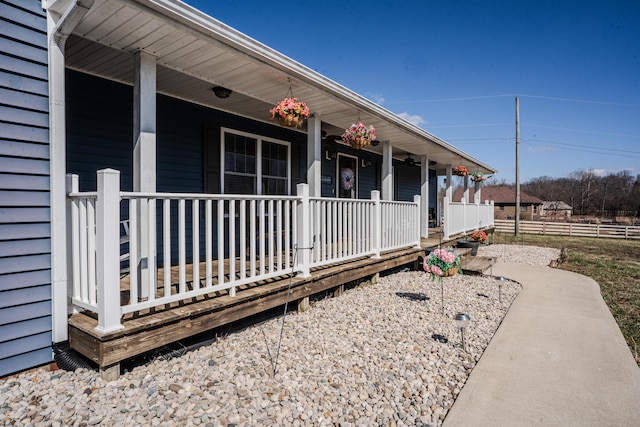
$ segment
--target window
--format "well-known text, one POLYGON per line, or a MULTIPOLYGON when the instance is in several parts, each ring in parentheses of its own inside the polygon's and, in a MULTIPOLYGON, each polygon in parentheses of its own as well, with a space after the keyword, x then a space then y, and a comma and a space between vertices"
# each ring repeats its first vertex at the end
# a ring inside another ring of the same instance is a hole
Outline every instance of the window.
POLYGON ((258 136, 242 133, 242 132, 223 130, 223 143, 222 170, 224 170, 223 193, 230 194, 288 195, 290 186, 290 161, 289 145, 285 142, 267 141, 258 136))
POLYGON ((504 205, 500 205, 499 207, 499 211, 504 211, 505 209, 504 205))
POLYGON ((523 212, 527 212, 528 210, 528 206, 524 205, 522 206, 521 207, 521 211, 523 212))
POLYGON ((288 195, 288 147, 285 145, 264 141, 262 144, 262 194, 281 195, 288 195))

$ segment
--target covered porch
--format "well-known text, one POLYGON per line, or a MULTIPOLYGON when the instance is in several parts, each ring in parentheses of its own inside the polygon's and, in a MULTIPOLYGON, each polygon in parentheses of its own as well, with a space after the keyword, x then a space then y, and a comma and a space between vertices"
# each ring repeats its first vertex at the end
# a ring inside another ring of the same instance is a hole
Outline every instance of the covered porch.
MULTIPOLYGON (((46 2, 49 20, 52 264, 53 342, 71 341, 73 346, 106 368, 131 355, 99 344, 109 337, 132 337, 133 330, 144 330, 138 352, 156 338, 150 332, 170 317, 164 309, 190 306, 190 301, 212 302, 217 295, 224 296, 239 313, 227 316, 242 316, 243 310, 231 300, 247 290, 263 296, 271 292, 268 287, 293 273, 299 286, 296 296, 316 293, 317 273, 364 261, 366 274, 395 267, 422 251, 421 239, 429 238, 429 222, 443 218, 443 240, 494 224, 487 205, 475 200, 460 206, 447 202, 440 208, 436 202, 437 176, 450 175, 454 165, 465 164, 470 170, 491 174, 496 170, 375 103, 187 5, 171 0, 107 0, 99 2, 46 2), (312 114, 299 129, 283 128, 269 120, 269 109, 290 92, 309 105, 312 114), (341 142, 339 135, 356 120, 376 127, 377 143, 357 150, 341 142), (353 170, 357 186, 341 193, 338 178, 344 167, 353 170), (85 319, 90 340, 77 344, 78 319, 85 319), (220 97, 213 88, 227 89, 220 97)), ((326 283, 338 283, 342 273, 336 272, 326 283)), ((173 338, 171 329, 156 333, 173 338)), ((344 280, 356 280, 348 273, 344 280)))
POLYGON ((120 173, 114 170, 102 170, 97 173, 97 192, 78 192, 78 176, 68 175, 69 248, 73 248, 70 259, 71 285, 70 299, 75 309, 69 320, 69 339, 71 347, 99 365, 105 379, 119 376, 121 361, 168 344, 265 311, 291 301, 304 307, 309 296, 326 291, 339 294, 346 283, 367 279, 378 273, 417 262, 426 248, 454 244, 441 229, 429 239, 420 237, 420 197, 416 196, 413 202, 383 201, 375 190, 369 199, 310 198, 308 184, 298 184, 296 197, 120 192, 120 173), (146 253, 139 251, 142 235, 146 241, 146 253))

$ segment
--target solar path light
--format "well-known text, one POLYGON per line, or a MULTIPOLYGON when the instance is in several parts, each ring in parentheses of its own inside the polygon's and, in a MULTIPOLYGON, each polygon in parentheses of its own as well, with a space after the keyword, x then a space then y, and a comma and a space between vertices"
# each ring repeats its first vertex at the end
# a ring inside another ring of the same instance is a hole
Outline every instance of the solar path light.
POLYGON ((461 335, 462 346, 464 351, 467 352, 466 345, 465 336, 464 332, 470 320, 470 319, 469 315, 462 313, 457 313, 454 318, 455 321, 458 328, 460 329, 461 335))
POLYGON ((499 302, 502 303, 502 295, 501 297, 502 291, 502 286, 504 282, 504 281, 508 280, 504 277, 502 276, 497 276, 496 275, 495 280, 498 281, 499 293, 499 302))
POLYGON ((493 276, 492 272, 492 268, 496 261, 496 259, 492 257, 488 258, 488 260, 490 266, 490 278, 494 277, 493 276))

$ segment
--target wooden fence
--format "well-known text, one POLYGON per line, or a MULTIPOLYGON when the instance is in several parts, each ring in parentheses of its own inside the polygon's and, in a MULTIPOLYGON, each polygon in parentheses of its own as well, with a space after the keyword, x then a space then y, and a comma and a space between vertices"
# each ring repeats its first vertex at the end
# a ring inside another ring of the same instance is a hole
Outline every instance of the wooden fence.
MULTIPOLYGON (((520 221, 519 226, 519 232, 531 234, 554 235, 560 235, 580 237, 613 238, 635 240, 640 240, 640 226, 628 226, 622 225, 600 224, 568 223, 533 221, 520 221)), ((515 220, 499 220, 495 219, 495 231, 507 233, 515 231, 515 220)))

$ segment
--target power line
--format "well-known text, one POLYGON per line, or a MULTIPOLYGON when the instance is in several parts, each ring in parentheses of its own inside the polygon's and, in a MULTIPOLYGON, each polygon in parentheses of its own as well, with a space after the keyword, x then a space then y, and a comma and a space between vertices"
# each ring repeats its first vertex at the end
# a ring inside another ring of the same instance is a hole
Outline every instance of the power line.
MULTIPOLYGON (((630 158, 640 158, 640 152, 639 155, 626 154, 618 153, 612 153, 610 149, 604 148, 600 149, 596 147, 591 147, 590 146, 591 150, 587 149, 581 149, 573 148, 569 149, 561 147, 558 148, 562 150, 578 152, 584 152, 594 154, 612 156, 630 158), (594 151, 596 150, 603 150, 601 151, 594 151)), ((537 144, 530 141, 525 141, 529 144, 543 146, 542 144, 537 144)))
POLYGON ((571 102, 592 104, 616 106, 636 107, 640 107, 640 104, 623 103, 607 101, 591 100, 587 99, 571 98, 555 97, 538 95, 522 94, 500 94, 496 95, 475 96, 463 97, 439 98, 400 101, 388 101, 384 104, 402 104, 415 103, 438 102, 464 101, 471 100, 476 100, 502 98, 507 97, 511 98, 516 97, 520 97, 540 99, 556 101, 571 102))
POLYGON ((569 131, 576 132, 593 134, 606 135, 621 137, 634 138, 640 138, 640 135, 635 135, 621 134, 605 132, 592 131, 583 129, 568 128, 543 125, 536 124, 532 123, 526 123, 527 126, 545 128, 559 130, 569 131))
POLYGON ((632 107, 640 107, 640 104, 634 104, 622 103, 603 101, 590 100, 584 99, 568 98, 552 97, 547 96, 529 95, 523 94, 518 96, 524 97, 542 99, 560 101, 571 102, 584 103, 604 105, 623 106, 632 107))
POLYGON ((562 145, 577 147, 609 151, 615 151, 625 153, 640 154, 640 151, 625 150, 617 149, 606 147, 607 148, 596 147, 585 145, 567 143, 555 141, 539 139, 530 139, 525 142, 534 142, 538 141, 543 142, 555 144, 562 145))

